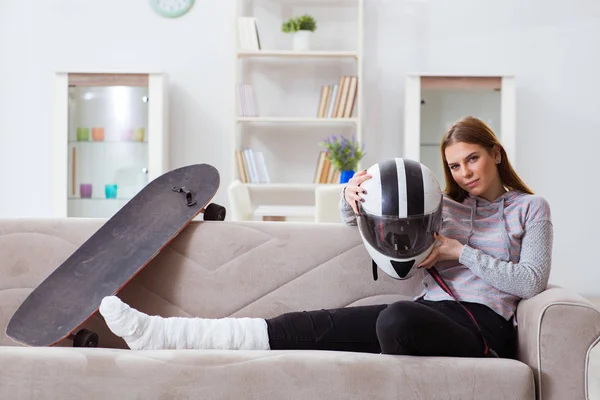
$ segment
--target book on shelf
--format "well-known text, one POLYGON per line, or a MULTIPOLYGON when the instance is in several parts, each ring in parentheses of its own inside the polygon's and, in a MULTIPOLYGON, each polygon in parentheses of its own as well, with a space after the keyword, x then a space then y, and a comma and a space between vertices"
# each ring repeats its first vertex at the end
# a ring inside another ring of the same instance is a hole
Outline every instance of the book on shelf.
MULTIPOLYGON (((251 148, 244 148, 246 149, 236 150, 236 159, 238 170, 239 180, 244 183, 270 183, 270 179, 266 165, 263 153, 255 151, 251 148)), ((341 172, 336 169, 328 158, 328 151, 321 151, 318 156, 314 179, 313 183, 319 184, 339 183, 341 172)))
POLYGON ((350 118, 354 112, 358 88, 358 76, 341 76, 337 84, 327 85, 321 86, 321 92, 317 114, 317 118, 350 118))
POLYGON ((236 150, 236 159, 240 181, 244 183, 270 183, 270 179, 263 154, 262 152, 256 152, 250 148, 240 150, 236 150))
POLYGON ((238 45, 241 50, 260 50, 261 48, 259 34, 258 35, 257 19, 254 17, 238 17, 238 45))
POLYGON ((259 116, 258 106, 255 98, 253 86, 249 84, 238 84, 238 97, 239 115, 245 117, 249 116, 251 117, 255 117, 259 116))
POLYGON ((317 161, 313 183, 318 184, 335 183, 339 183, 341 172, 335 169, 328 157, 328 151, 321 151, 318 156, 317 161))

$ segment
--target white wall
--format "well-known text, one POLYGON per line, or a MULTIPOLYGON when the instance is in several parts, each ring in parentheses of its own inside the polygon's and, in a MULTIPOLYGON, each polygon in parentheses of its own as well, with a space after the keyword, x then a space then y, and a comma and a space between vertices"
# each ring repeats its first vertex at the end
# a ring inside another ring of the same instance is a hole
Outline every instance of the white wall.
MULTIPOLYGON (((552 281, 588 295, 600 295, 600 272, 594 253, 596 227, 600 224, 596 203, 599 193, 595 176, 598 144, 600 69, 600 3, 593 0, 577 0, 567 3, 557 0, 509 0, 501 2, 474 0, 365 0, 365 132, 367 155, 364 164, 369 165, 381 158, 399 155, 402 137, 404 75, 409 72, 482 74, 505 73, 517 76, 518 111, 517 168, 527 183, 551 202, 555 229, 555 245, 552 281)), ((55 69, 154 69, 166 71, 171 79, 172 167, 198 162, 214 163, 225 178, 232 176, 229 146, 233 108, 233 1, 199 0, 190 14, 178 20, 166 20, 153 15, 145 1, 99 0, 40 0, 36 1, 0 0, 0 216, 47 216, 53 207, 43 200, 50 197, 50 158, 52 74, 55 69)), ((226 202, 225 181, 217 201, 226 202)))
MULTIPOLYGON (((87 70, 162 71, 167 73, 171 84, 170 93, 171 168, 198 162, 207 162, 220 168, 228 178, 228 166, 223 151, 231 128, 233 59, 231 52, 233 41, 233 12, 232 1, 198 1, 191 13, 180 19, 173 20, 159 17, 150 8, 147 1, 97 0, 90 1, 58 0, 22 2, 17 0, 0 0, 0 89, 0 194, 0 216, 46 216, 52 211, 52 205, 44 201, 51 192, 51 154, 47 151, 51 144, 53 72, 57 70, 87 70), (37 190, 33 194, 8 188, 30 186, 37 190)), ((215 201, 226 202, 226 190, 222 190, 215 201)))

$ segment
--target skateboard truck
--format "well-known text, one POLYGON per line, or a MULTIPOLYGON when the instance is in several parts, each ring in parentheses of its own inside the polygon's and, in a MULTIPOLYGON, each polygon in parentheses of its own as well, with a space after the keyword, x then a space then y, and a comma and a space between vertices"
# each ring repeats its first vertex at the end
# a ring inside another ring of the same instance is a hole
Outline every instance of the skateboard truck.
POLYGON ((179 187, 175 186, 171 189, 175 192, 185 193, 187 202, 187 206, 192 206, 196 204, 196 199, 194 198, 194 194, 184 186, 179 187))
POLYGON ((90 331, 86 329, 81 329, 75 334, 71 333, 68 337, 73 341, 73 347, 97 347, 99 340, 98 335, 94 332, 90 331))

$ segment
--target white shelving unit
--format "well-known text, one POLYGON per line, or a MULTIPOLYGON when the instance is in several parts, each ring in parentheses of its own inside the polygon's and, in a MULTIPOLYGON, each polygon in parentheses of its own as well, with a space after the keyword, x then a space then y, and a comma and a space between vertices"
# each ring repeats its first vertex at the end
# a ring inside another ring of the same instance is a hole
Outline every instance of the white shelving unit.
POLYGON ((419 161, 428 166, 436 175, 441 185, 444 186, 444 177, 441 163, 440 146, 441 138, 454 121, 468 115, 479 118, 488 124, 502 143, 513 165, 516 165, 516 90, 515 77, 510 75, 470 75, 448 74, 408 74, 405 83, 405 111, 403 157, 419 161))
POLYGON ((247 148, 252 148, 263 153, 271 183, 246 183, 249 189, 260 184, 261 190, 271 190, 275 199, 278 191, 292 188, 313 191, 320 185, 313 183, 319 152, 325 149, 318 145, 323 139, 332 135, 343 135, 363 143, 362 123, 363 107, 363 0, 320 0, 302 1, 280 0, 236 0, 235 22, 235 59, 233 135, 231 152, 233 180, 240 180, 235 152, 247 148), (340 76, 357 76, 357 92, 353 114, 348 118, 318 118, 317 114, 322 86, 338 84, 340 76), (291 35, 280 31, 283 21, 309 13, 317 19, 317 29, 313 34, 310 51, 293 51, 291 35), (255 17, 260 43, 260 50, 243 50, 238 39, 238 17, 255 17), (239 84, 251 84, 259 113, 257 117, 240 116, 238 88, 239 84))
POLYGON ((149 182, 168 170, 168 123, 167 76, 161 73, 110 71, 73 71, 56 73, 54 78, 55 86, 54 97, 53 162, 54 216, 59 217, 111 217, 149 182))

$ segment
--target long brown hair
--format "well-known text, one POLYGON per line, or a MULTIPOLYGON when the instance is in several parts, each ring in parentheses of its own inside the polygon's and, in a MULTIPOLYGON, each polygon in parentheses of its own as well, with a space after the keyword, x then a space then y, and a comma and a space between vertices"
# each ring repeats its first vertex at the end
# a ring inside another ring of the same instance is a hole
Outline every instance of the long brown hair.
POLYGON ((461 119, 452 125, 443 138, 441 144, 441 154, 443 162, 444 174, 446 187, 445 192, 449 197, 456 201, 461 202, 467 197, 468 192, 461 188, 454 179, 446 159, 445 150, 449 145, 460 142, 479 145, 491 152, 496 146, 500 151, 501 161, 498 165, 499 176, 504 187, 510 190, 518 190, 525 193, 533 194, 533 192, 522 180, 514 170, 508 159, 507 154, 504 148, 488 125, 482 121, 474 117, 469 116, 461 119))

